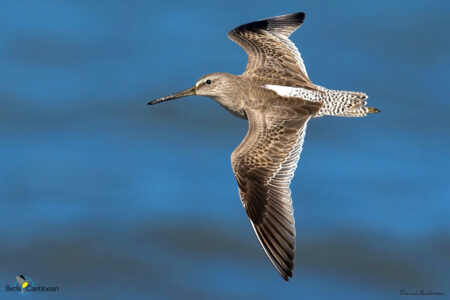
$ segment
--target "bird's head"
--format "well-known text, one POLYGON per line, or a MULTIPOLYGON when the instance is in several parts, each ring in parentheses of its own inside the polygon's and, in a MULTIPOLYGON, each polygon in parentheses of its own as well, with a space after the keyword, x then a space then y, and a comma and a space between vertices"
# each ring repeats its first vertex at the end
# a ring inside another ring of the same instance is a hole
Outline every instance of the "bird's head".
POLYGON ((186 90, 163 97, 159 98, 148 103, 150 105, 156 104, 162 102, 175 99, 192 95, 198 95, 207 96, 213 98, 220 97, 224 95, 229 91, 233 89, 232 80, 233 82, 233 75, 226 73, 211 73, 202 77, 197 81, 193 87, 186 90))

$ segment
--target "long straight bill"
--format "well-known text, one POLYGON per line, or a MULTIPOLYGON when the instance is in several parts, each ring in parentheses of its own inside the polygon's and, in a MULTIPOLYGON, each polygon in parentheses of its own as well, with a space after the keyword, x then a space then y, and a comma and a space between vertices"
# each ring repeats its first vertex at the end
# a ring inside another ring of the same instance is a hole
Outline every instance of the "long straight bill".
POLYGON ((193 87, 191 88, 186 90, 173 94, 148 102, 148 105, 151 105, 166 101, 175 99, 196 94, 195 87, 193 87))

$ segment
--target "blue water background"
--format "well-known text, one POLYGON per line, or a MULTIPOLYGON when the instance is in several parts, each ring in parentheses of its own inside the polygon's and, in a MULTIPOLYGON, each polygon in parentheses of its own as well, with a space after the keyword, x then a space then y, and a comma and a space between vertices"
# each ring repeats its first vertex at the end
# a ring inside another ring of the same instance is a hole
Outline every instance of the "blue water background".
POLYGON ((5 292, 5 285, 14 283, 16 274, 29 275, 36 283, 59 287, 59 292, 34 294, 29 299, 401 299, 400 290, 444 292, 450 296, 450 156, 449 43, 450 5, 448 1, 109 1, 4 1, 0 5, 0 299, 14 299, 17 295, 5 292), (312 82, 329 88, 367 92, 370 106, 379 107, 383 113, 363 118, 321 118, 310 121, 300 164, 292 184, 297 233, 297 256, 293 279, 288 284, 281 279, 266 258, 255 237, 240 202, 229 156, 247 132, 247 122, 231 115, 206 97, 191 97, 150 107, 146 105, 149 100, 189 87, 205 73, 221 71, 239 74, 244 70, 247 57, 225 34, 232 28, 245 22, 297 11, 307 12, 305 24, 291 37, 300 49, 312 82))

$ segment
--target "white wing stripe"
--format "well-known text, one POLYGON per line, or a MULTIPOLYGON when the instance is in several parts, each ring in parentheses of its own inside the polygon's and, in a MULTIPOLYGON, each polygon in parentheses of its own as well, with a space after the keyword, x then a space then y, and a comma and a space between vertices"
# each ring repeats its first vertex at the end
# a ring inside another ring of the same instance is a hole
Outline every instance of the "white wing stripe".
POLYGON ((300 98, 308 101, 317 102, 321 102, 325 99, 324 98, 323 92, 311 90, 299 87, 295 87, 276 85, 267 84, 262 87, 275 91, 279 96, 282 96, 300 98))

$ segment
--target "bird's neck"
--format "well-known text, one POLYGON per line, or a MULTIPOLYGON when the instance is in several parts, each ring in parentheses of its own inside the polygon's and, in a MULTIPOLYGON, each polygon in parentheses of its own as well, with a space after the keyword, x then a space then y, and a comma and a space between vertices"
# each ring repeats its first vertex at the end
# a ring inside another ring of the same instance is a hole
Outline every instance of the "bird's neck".
POLYGON ((248 89, 245 89, 245 84, 242 84, 240 76, 233 76, 233 82, 222 92, 220 96, 216 96, 210 97, 217 102, 228 111, 234 115, 238 116, 238 117, 246 119, 246 115, 244 109, 244 102, 248 97, 248 89))

